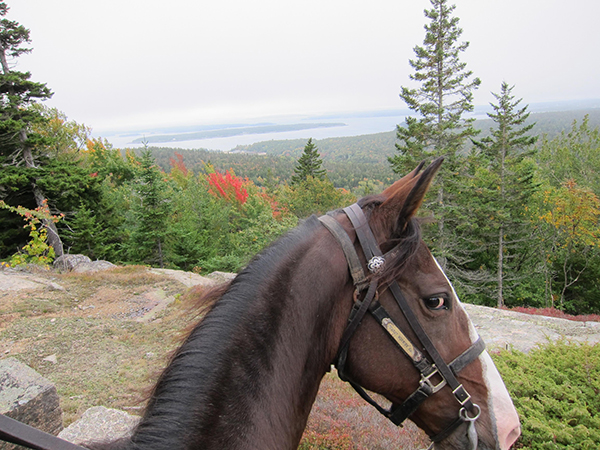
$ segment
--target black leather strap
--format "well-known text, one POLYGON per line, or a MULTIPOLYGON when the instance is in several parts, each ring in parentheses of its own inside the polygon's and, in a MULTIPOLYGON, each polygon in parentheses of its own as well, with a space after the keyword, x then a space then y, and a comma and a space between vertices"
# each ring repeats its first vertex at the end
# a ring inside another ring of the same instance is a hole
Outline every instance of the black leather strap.
POLYGON ((411 416, 432 393, 432 391, 427 388, 427 385, 422 385, 409 396, 402 404, 393 406, 388 416, 388 417, 394 424, 398 425, 402 423, 411 416))
POLYGON ((360 290, 364 288, 368 283, 363 267, 355 250, 352 242, 343 227, 332 217, 328 215, 325 215, 318 218, 322 223, 332 234, 335 237, 342 248, 344 254, 347 261, 350 272, 353 279, 354 286, 360 290))
POLYGON ((456 358, 448 365, 452 372, 456 375, 477 358, 484 351, 486 346, 485 343, 480 336, 477 341, 473 344, 464 352, 456 358))
POLYGON ((336 358, 336 367, 341 380, 348 381, 348 380, 345 374, 345 366, 349 344, 350 341, 356 330, 364 317, 377 293, 377 283, 372 281, 363 300, 357 300, 350 315, 348 324, 342 336, 338 350, 338 354, 336 358))
POLYGON ((0 414, 0 440, 23 446, 35 450, 87 450, 82 447, 76 445, 52 435, 41 431, 4 415, 0 414))
POLYGON ((353 225, 366 258, 368 262, 373 256, 382 256, 382 252, 380 250, 376 240, 370 228, 366 218, 362 210, 357 203, 343 209, 353 225))

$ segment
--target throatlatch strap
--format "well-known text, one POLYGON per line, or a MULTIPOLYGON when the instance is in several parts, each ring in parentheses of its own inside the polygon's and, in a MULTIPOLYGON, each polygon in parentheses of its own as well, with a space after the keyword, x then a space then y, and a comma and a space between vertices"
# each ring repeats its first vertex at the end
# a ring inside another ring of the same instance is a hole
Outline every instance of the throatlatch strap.
POLYGON ((357 300, 354 305, 350 315, 348 324, 341 338, 336 359, 336 366, 340 378, 344 381, 349 381, 345 374, 345 366, 349 344, 350 341, 354 333, 360 324, 376 295, 377 289, 377 281, 372 281, 369 286, 369 288, 363 300, 357 300))

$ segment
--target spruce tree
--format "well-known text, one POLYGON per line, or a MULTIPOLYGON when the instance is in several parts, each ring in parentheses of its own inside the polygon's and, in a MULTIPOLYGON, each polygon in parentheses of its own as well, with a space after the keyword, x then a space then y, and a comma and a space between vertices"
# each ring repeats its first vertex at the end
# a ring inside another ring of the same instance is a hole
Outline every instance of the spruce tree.
POLYGON ((458 26, 459 18, 451 16, 456 6, 447 4, 447 0, 430 0, 433 8, 424 12, 430 23, 425 25, 426 35, 422 46, 415 46, 416 59, 408 60, 415 73, 410 75, 410 79, 419 83, 420 87, 413 89, 402 86, 400 97, 419 117, 410 116, 406 118, 406 127, 397 126, 397 138, 401 141, 395 145, 399 154, 389 158, 395 173, 407 173, 419 162, 427 157, 454 156, 457 151, 461 150, 467 138, 474 136, 478 133, 472 126, 474 119, 465 119, 462 115, 473 110, 473 92, 480 84, 478 77, 470 80, 473 71, 466 70, 466 63, 460 61, 460 54, 468 48, 469 42, 458 42, 463 30, 458 26))
POLYGON ((130 257, 132 261, 147 263, 153 265, 157 265, 162 268, 165 264, 165 250, 164 246, 167 233, 167 228, 170 210, 170 201, 166 195, 167 185, 160 170, 157 166, 150 150, 146 149, 142 151, 140 162, 140 174, 135 184, 137 192, 137 198, 133 210, 135 218, 135 226, 131 236, 130 257))
MULTIPOLYGON (((43 149, 49 141, 33 131, 34 125, 46 120, 38 109, 32 107, 36 102, 50 98, 52 94, 45 84, 31 81, 30 72, 21 72, 11 69, 10 60, 32 51, 23 45, 31 43, 29 30, 18 23, 4 18, 9 9, 5 2, 0 2, 0 43, 0 165, 16 167, 19 176, 30 180, 31 193, 36 205, 40 207, 46 204, 48 200, 37 182, 39 167, 49 160, 43 149)), ((54 222, 45 219, 43 223, 48 231, 48 240, 57 257, 63 255, 63 245, 54 222)))
POLYGON ((294 169, 295 175, 292 176, 292 184, 298 184, 306 180, 309 176, 315 178, 322 180, 326 179, 326 170, 322 168, 322 160, 317 149, 316 145, 312 142, 312 138, 310 138, 304 148, 303 153, 299 159, 295 168, 294 169))
POLYGON ((537 187, 534 177, 534 166, 532 158, 536 150, 532 147, 538 138, 528 134, 536 123, 525 124, 529 114, 527 106, 519 107, 520 99, 516 100, 512 93, 514 87, 503 81, 499 94, 493 93, 499 104, 490 104, 495 112, 487 114, 497 125, 490 129, 490 136, 473 142, 481 153, 480 163, 482 166, 474 179, 476 193, 489 200, 480 204, 480 214, 485 222, 485 227, 489 233, 487 251, 495 255, 495 295, 498 307, 503 306, 506 290, 504 282, 507 277, 514 282, 518 278, 514 267, 520 267, 522 274, 527 272, 523 259, 528 254, 524 250, 525 244, 530 237, 529 226, 526 219, 525 209, 537 187))
POLYGON ((447 259, 451 254, 452 231, 445 224, 452 215, 460 215, 456 210, 457 202, 453 195, 461 190, 451 185, 460 181, 456 175, 460 165, 459 154, 468 139, 478 134, 472 125, 474 119, 463 118, 464 114, 473 110, 473 92, 480 84, 480 79, 472 78, 472 72, 466 69, 466 63, 460 61, 460 54, 468 48, 469 43, 459 41, 463 30, 458 26, 459 18, 451 16, 456 6, 447 4, 447 0, 430 0, 432 8, 424 11, 429 23, 424 26, 426 32, 423 45, 414 47, 416 58, 408 61, 414 72, 409 78, 419 83, 417 88, 402 87, 400 97, 417 116, 406 117, 406 126, 397 125, 397 154, 388 159, 395 173, 406 174, 422 160, 432 157, 446 156, 440 173, 436 178, 437 189, 430 190, 432 195, 437 195, 435 201, 427 200, 427 206, 435 213, 438 225, 431 244, 435 249, 444 269, 447 259))

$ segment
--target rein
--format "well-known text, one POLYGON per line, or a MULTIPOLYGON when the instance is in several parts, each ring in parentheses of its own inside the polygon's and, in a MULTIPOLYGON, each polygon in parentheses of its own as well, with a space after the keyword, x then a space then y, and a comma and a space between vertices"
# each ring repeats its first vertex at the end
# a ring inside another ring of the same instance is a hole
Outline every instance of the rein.
POLYGON ((32 427, 4 415, 0 414, 0 441, 3 441, 22 446, 35 450, 87 450, 82 447, 32 427))
MULTIPOLYGON (((480 407, 472 401, 470 395, 456 377, 461 370, 479 357, 485 348, 484 341, 480 338, 458 357, 447 365, 421 325, 408 303, 396 281, 389 282, 388 287, 418 340, 432 362, 411 341, 394 322, 378 300, 377 296, 378 282, 376 277, 368 277, 365 273, 359 257, 349 236, 340 224, 332 216, 326 215, 318 218, 338 241, 343 249, 355 287, 354 302, 345 331, 342 336, 335 364, 341 379, 350 383, 360 396, 396 425, 400 425, 415 412, 424 401, 447 385, 460 405, 458 417, 445 429, 430 439, 434 442, 439 442, 446 438, 463 423, 468 423, 468 435, 471 449, 477 449, 477 435, 474 424, 480 414, 480 407), (381 406, 359 385, 348 378, 345 373, 345 368, 350 340, 367 312, 370 312, 404 354, 409 358, 421 376, 418 388, 400 405, 393 405, 388 409, 381 406), (365 295, 360 299, 361 295, 366 289, 365 295)), ((368 270, 374 275, 382 269, 386 260, 396 249, 383 255, 369 226, 366 218, 358 203, 342 209, 351 221, 366 258, 368 270)))

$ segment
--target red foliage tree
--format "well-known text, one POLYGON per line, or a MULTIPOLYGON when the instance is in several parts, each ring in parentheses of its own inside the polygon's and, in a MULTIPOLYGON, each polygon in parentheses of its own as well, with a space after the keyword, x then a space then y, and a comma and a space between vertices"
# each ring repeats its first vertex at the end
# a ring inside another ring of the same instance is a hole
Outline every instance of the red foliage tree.
POLYGON ((248 193, 245 186, 248 181, 240 178, 235 175, 230 168, 224 175, 217 171, 207 174, 209 185, 212 187, 209 191, 212 195, 223 198, 230 202, 237 202, 239 205, 243 205, 246 201, 248 197, 248 193))

